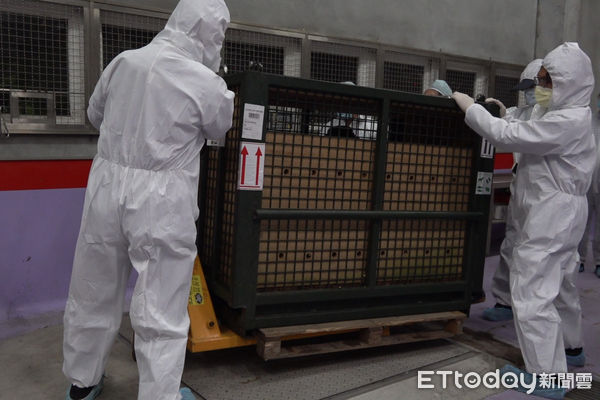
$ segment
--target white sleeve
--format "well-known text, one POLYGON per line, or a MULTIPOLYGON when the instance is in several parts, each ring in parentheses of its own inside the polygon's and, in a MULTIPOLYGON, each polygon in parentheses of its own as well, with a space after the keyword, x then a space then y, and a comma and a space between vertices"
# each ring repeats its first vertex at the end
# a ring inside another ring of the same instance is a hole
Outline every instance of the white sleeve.
POLYGON ((108 83, 116 64, 118 57, 115 57, 104 70, 100 77, 90 98, 87 110, 88 118, 94 127, 99 130, 104 117, 104 110, 108 92, 108 83))
POLYGON ((232 125, 232 121, 234 108, 234 93, 226 89, 221 94, 220 103, 213 117, 210 121, 202 126, 202 132, 206 138, 216 140, 223 138, 232 125))
POLYGON ((510 121, 492 116, 481 106, 476 104, 467 110, 465 120, 468 126, 497 147, 501 147, 504 151, 525 153, 539 155, 560 154, 565 146, 577 139, 576 135, 570 135, 566 134, 573 122, 567 118, 562 117, 558 114, 552 117, 547 114, 542 118, 537 120, 520 121, 516 120, 510 121))
POLYGON ((102 76, 97 84, 91 97, 89 103, 87 110, 88 119, 95 128, 99 130, 103 119, 104 112, 104 108, 106 97, 105 90, 102 83, 102 76))

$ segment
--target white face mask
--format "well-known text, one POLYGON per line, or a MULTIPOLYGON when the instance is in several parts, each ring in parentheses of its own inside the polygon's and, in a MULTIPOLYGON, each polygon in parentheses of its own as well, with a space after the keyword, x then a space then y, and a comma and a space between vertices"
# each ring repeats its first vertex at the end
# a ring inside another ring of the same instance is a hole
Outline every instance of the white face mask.
POLYGON ((552 89, 546 88, 540 86, 536 86, 535 89, 535 98, 538 104, 543 107, 548 108, 551 102, 552 98, 552 89))
POLYGON ((536 104, 537 103, 535 95, 535 89, 533 88, 529 88, 531 89, 526 89, 524 92, 525 102, 528 106, 532 106, 536 104))

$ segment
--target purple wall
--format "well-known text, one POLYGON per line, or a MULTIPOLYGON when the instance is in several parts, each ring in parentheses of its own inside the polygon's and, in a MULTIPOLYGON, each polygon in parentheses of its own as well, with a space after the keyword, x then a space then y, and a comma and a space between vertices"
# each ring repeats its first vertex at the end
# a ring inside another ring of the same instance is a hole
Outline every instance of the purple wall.
MULTIPOLYGON (((63 310, 66 302, 76 241, 80 225, 85 188, 67 189, 9 191, 0 191, 0 322, 16 318, 31 318, 45 313, 63 310)), ((134 281, 132 276, 130 287, 134 281)))

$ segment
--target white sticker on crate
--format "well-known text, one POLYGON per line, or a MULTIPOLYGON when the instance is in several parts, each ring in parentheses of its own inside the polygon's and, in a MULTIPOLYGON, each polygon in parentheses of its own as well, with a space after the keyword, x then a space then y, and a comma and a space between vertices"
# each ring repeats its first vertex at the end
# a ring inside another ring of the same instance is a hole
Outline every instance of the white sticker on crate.
POLYGON ((481 142, 481 158, 494 158, 494 147, 491 143, 484 139, 481 142))
POLYGON ((262 140, 262 133, 264 117, 265 107, 261 105, 258 105, 246 103, 244 106, 244 112, 242 134, 242 138, 247 139, 262 140))
POLYGON ((240 146, 239 158, 238 183, 238 190, 263 190, 264 165, 265 147, 265 143, 247 142, 242 142, 240 146))
POLYGON ((493 178, 493 173, 487 172, 478 172, 477 178, 476 191, 476 195, 491 195, 492 182, 493 178))
POLYGON ((225 147, 225 138, 223 138, 220 140, 207 139, 206 144, 207 146, 216 147, 225 147))
POLYGON ((481 156, 483 158, 493 158, 494 156, 494 147, 490 142, 485 139, 482 139, 481 156))

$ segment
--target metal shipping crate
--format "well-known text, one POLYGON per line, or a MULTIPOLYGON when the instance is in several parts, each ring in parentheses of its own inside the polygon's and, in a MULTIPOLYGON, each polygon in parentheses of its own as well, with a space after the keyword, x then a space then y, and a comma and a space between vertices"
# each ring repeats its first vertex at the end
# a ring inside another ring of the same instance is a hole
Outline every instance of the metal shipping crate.
POLYGON ((481 291, 493 164, 493 148, 464 124, 464 116, 453 100, 405 93, 250 72, 226 78, 229 86, 236 94, 233 126, 223 146, 208 146, 202 157, 198 243, 199 254, 219 315, 231 328, 242 334, 256 328, 444 311, 469 311, 472 292, 481 291))

